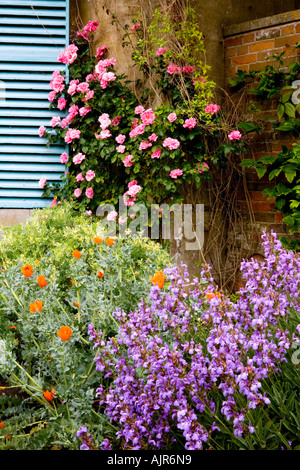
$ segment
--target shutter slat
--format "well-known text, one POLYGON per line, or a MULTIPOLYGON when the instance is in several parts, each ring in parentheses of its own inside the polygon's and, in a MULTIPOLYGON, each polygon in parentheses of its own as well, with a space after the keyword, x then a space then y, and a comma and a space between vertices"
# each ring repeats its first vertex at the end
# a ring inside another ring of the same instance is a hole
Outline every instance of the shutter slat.
POLYGON ((1 198, 1 208, 14 209, 21 209, 19 208, 25 209, 42 208, 50 206, 51 201, 47 199, 39 198, 40 199, 20 198, 18 197, 14 199, 12 198, 1 198))
POLYGON ((66 14, 64 10, 59 11, 61 10, 55 9, 55 10, 36 8, 18 8, 17 6, 14 8, 1 8, 0 6, 0 16, 6 15, 9 16, 17 16, 21 18, 28 16, 34 16, 38 18, 40 18, 46 16, 61 17, 65 18, 66 14))

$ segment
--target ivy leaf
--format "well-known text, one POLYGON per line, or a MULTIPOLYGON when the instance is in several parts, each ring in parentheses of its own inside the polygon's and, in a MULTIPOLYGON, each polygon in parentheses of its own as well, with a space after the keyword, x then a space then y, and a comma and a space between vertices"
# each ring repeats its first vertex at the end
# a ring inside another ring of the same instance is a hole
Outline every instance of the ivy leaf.
POLYGON ((257 167, 256 169, 258 177, 259 177, 259 179, 263 177, 265 174, 267 170, 267 168, 265 167, 257 167))
POLYGON ((290 117, 294 118, 295 116, 295 108, 292 104, 287 102, 287 103, 284 104, 284 110, 286 114, 290 117))
POLYGON ((281 173, 282 169, 281 168, 278 168, 274 169, 274 170, 270 172, 269 176, 269 180, 271 180, 275 177, 276 177, 281 173))
POLYGON ((243 167, 250 167, 255 165, 256 164, 256 160, 252 159, 245 159, 239 164, 243 167))
POLYGON ((260 129, 260 127, 258 127, 252 123, 249 123, 241 122, 237 124, 237 127, 243 130, 247 133, 255 131, 260 129))
POLYGON ((279 120, 281 119, 284 113, 285 109, 283 104, 281 103, 280 102, 277 108, 277 113, 279 120))
POLYGON ((284 207, 285 203, 286 202, 284 198, 280 198, 282 199, 278 199, 275 201, 275 205, 278 210, 280 210, 284 207))
POLYGON ((287 216, 283 218, 283 222, 287 225, 291 227, 292 226, 294 225, 295 221, 294 217, 290 215, 287 216))
POLYGON ((295 178, 297 173, 296 174, 296 170, 290 170, 285 172, 285 175, 289 183, 291 183, 294 179, 295 178))

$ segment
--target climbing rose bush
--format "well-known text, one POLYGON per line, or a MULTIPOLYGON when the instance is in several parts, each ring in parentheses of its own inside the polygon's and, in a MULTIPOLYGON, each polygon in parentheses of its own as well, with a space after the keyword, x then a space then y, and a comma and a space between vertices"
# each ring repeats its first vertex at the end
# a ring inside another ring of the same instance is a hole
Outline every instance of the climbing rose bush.
MULTIPOLYGON (((94 343, 96 368, 102 376, 101 384, 96 391, 104 413, 112 425, 120 429, 114 434, 108 431, 101 448, 142 449, 179 449, 182 443, 187 450, 213 448, 215 439, 230 425, 231 449, 235 438, 250 439, 255 431, 255 421, 265 406, 270 404, 270 398, 263 389, 262 383, 281 370, 293 341, 299 336, 300 326, 294 323, 291 332, 286 327, 292 312, 299 318, 300 309, 299 296, 300 270, 300 257, 284 250, 273 232, 272 235, 263 234, 265 260, 262 264, 252 259, 241 264, 245 285, 235 303, 215 289, 209 267, 201 273, 207 281, 199 284, 198 278, 191 281, 185 268, 169 267, 152 278, 153 286, 147 301, 142 300, 138 308, 128 314, 118 308, 113 315, 120 325, 117 337, 106 340, 101 330, 97 331, 92 323, 89 327, 90 340, 94 343), (163 283, 154 282, 163 279, 163 283)), ((87 428, 85 433, 79 431, 79 435, 87 436, 87 428)))

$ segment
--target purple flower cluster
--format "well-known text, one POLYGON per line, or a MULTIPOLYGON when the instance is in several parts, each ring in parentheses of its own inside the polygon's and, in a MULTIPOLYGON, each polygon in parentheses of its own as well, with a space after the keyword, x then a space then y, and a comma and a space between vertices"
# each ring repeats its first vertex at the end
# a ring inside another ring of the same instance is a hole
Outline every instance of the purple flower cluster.
MULTIPOLYGON (((294 334, 281 330, 278 319, 288 315, 290 308, 299 311, 300 258, 293 253, 285 251, 273 233, 271 235, 263 234, 263 244, 266 260, 261 264, 253 259, 242 262, 241 267, 246 284, 240 292, 240 299, 234 304, 226 295, 206 297, 206 292, 215 290, 214 286, 199 284, 198 278, 190 281, 185 267, 168 267, 165 272, 169 286, 165 291, 153 285, 147 303, 142 301, 137 309, 129 314, 118 310, 113 314, 120 325, 117 337, 104 341, 102 332, 96 332, 92 324, 89 328, 90 338, 97 348, 96 369, 109 379, 109 387, 102 385, 96 391, 106 414, 112 423, 117 423, 119 430, 116 435, 121 449, 174 449, 184 437, 184 445, 187 450, 207 448, 212 432, 221 430, 215 423, 223 416, 232 423, 234 435, 240 437, 246 433, 254 433, 254 428, 247 417, 247 411, 271 402, 265 394, 260 392, 262 380, 277 371, 294 339, 294 334), (220 411, 217 402, 221 402, 220 411)), ((212 284, 211 272, 207 268, 201 273, 212 284)), ((111 443, 106 439, 102 447, 107 448, 111 443)))

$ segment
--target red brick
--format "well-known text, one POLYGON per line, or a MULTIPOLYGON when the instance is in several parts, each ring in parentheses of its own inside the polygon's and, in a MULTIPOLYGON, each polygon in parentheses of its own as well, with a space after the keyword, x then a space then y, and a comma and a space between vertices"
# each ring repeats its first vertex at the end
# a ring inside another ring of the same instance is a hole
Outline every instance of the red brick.
POLYGON ((234 57, 232 60, 233 65, 241 65, 254 63, 256 60, 256 54, 252 53, 254 54, 249 54, 237 57, 234 57))
POLYGON ((282 47, 287 47, 295 45, 299 40, 300 39, 300 35, 298 34, 299 35, 288 36, 277 38, 275 40, 275 47, 276 49, 282 47))
POLYGON ((252 208, 254 212, 271 212, 275 207, 274 202, 252 202, 252 208))
POLYGON ((263 202, 268 201, 268 197, 263 195, 264 194, 260 191, 253 191, 252 194, 252 200, 255 201, 261 201, 263 202))
POLYGON ((229 47, 225 48, 225 57, 232 57, 237 55, 237 47, 230 47, 228 48, 229 47))
POLYGON ((261 52, 258 52, 257 55, 257 62, 266 61, 270 62, 270 58, 273 54, 275 52, 271 51, 265 51, 261 52))
POLYGON ((281 36, 288 36, 294 34, 295 30, 295 24, 289 24, 291 25, 283 26, 281 28, 281 36))
POLYGON ((225 47, 230 47, 240 45, 242 44, 242 36, 238 36, 234 37, 226 38, 224 42, 225 47))
POLYGON ((296 24, 295 28, 295 32, 298 33, 300 33, 300 23, 299 23, 297 24, 296 24))
POLYGON ((274 48, 275 44, 275 42, 273 38, 272 40, 264 41, 260 41, 249 45, 249 51, 251 52, 264 51, 269 50, 274 48))
POLYGON ((281 223, 283 218, 283 214, 281 213, 276 213, 275 216, 275 222, 277 223, 281 223))
POLYGON ((262 41, 272 39, 280 36, 280 28, 275 28, 271 29, 267 28, 269 29, 263 29, 256 32, 255 37, 256 41, 262 41))
POLYGON ((247 33, 242 36, 242 40, 243 44, 246 44, 254 42, 255 37, 254 33, 247 33))
POLYGON ((247 54, 248 52, 249 46, 247 45, 241 45, 243 46, 238 46, 237 49, 237 54, 235 55, 240 55, 247 54))
POLYGON ((240 70, 242 71, 249 72, 249 66, 250 65, 246 64, 245 65, 237 67, 236 70, 236 72, 240 70))

